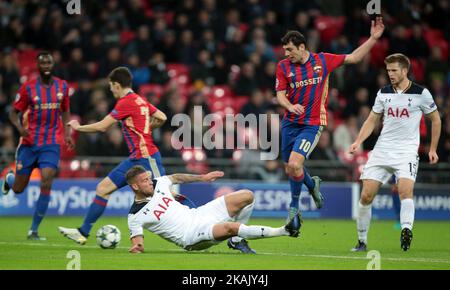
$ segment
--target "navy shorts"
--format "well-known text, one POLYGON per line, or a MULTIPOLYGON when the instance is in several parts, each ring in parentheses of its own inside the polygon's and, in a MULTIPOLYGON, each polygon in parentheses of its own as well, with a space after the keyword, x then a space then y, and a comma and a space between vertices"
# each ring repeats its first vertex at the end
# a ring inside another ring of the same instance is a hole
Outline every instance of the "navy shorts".
POLYGON ((60 145, 56 144, 52 145, 44 145, 40 146, 32 145, 25 145, 21 144, 18 148, 16 154, 16 175, 30 175, 34 168, 51 168, 58 169, 59 165, 60 157, 60 145))
POLYGON ((158 152, 147 158, 133 159, 129 158, 123 161, 110 172, 108 176, 117 187, 117 188, 121 188, 128 185, 125 176, 127 171, 132 167, 136 165, 141 165, 146 169, 152 172, 153 177, 165 176, 165 170, 162 164, 161 156, 159 152, 158 152))
POLYGON ((285 163, 288 163, 291 152, 294 151, 303 155, 307 160, 317 144, 324 127, 317 125, 318 126, 310 125, 298 124, 283 120, 282 125, 282 158, 285 163))

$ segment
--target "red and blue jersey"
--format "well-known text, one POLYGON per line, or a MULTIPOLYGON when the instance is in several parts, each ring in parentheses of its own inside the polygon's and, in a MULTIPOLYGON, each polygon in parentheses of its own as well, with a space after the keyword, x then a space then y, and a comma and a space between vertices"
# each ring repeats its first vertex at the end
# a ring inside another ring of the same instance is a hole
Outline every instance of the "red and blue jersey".
POLYGON ((328 95, 329 77, 330 73, 344 63, 346 55, 338 55, 320 52, 322 53, 310 53, 309 59, 303 64, 290 62, 288 58, 282 60, 278 63, 276 73, 276 91, 286 91, 288 100, 293 104, 299 104, 303 106, 305 111, 303 114, 299 115, 286 111, 282 121, 288 121, 299 124, 312 125, 319 125, 323 126, 327 125, 327 111, 328 95))
POLYGON ((133 92, 132 91, 118 100, 114 108, 110 114, 116 120, 120 121, 123 134, 130 152, 130 159, 134 159, 147 158, 159 151, 154 142, 152 136, 152 132, 150 124, 150 116, 154 114, 158 109, 155 107, 146 100, 133 92))
POLYGON ((21 137, 20 144, 41 146, 46 145, 62 144, 64 139, 64 130, 61 117, 62 112, 68 111, 70 107, 69 94, 69 88, 66 81, 53 76, 50 85, 46 85, 38 78, 24 83, 20 88, 13 105, 14 108, 22 113, 21 119, 22 125, 30 134, 26 137, 21 137))

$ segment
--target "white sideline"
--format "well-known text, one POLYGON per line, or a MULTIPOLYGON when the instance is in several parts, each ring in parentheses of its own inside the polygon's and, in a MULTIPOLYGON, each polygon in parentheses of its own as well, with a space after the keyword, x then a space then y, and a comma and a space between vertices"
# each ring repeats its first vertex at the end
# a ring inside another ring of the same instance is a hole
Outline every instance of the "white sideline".
MULTIPOLYGON (((258 255, 279 256, 303 257, 316 258, 342 259, 355 260, 369 260, 364 256, 349 256, 329 255, 307 254, 285 253, 256 252, 258 255)), ((382 255, 381 260, 388 261, 413 262, 420 262, 437 263, 450 264, 450 260, 435 259, 423 258, 397 258, 383 257, 382 255)), ((4 242, 0 241, 0 245, 9 245, 32 246, 43 246, 52 247, 67 248, 71 246, 65 244, 59 244, 43 242, 4 242)), ((182 249, 165 249, 159 248, 158 250, 173 252, 187 252, 182 249)), ((99 248, 98 246, 90 245, 79 246, 74 244, 76 246, 80 249, 85 248, 99 248)), ((234 252, 215 251, 211 253, 221 254, 225 254, 234 253, 234 252)), ((128 249, 128 247, 120 246, 119 245, 118 249, 128 249)))

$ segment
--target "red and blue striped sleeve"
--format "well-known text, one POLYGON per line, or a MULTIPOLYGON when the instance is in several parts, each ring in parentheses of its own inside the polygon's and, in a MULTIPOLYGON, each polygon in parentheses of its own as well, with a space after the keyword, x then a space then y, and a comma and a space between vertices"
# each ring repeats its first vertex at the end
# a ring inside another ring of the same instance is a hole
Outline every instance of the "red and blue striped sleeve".
POLYGON ((346 56, 345 54, 341 55, 332 54, 328 53, 323 53, 325 59, 326 67, 328 74, 330 73, 343 64, 346 56))
POLYGON ((63 92, 63 97, 61 103, 61 111, 64 112, 68 111, 70 108, 69 91, 69 87, 66 81, 64 81, 62 82, 63 92))
POLYGON ((25 84, 21 86, 16 96, 13 106, 15 109, 22 112, 25 111, 30 103, 30 97, 29 93, 30 89, 28 88, 27 90, 27 84, 25 84))
POLYGON ((287 90, 288 86, 288 81, 286 77, 286 69, 285 64, 281 63, 284 61, 280 61, 277 66, 276 73, 276 81, 275 90, 278 91, 283 91, 287 90))

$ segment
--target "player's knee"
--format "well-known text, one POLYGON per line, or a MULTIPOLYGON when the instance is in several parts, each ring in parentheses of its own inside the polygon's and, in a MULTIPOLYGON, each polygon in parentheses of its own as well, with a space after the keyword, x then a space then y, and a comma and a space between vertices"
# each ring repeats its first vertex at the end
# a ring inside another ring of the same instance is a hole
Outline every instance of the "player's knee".
POLYGON ((241 195, 246 206, 247 205, 253 203, 254 199, 254 195, 252 191, 245 189, 243 190, 241 190, 241 195))
POLYGON ((96 190, 96 194, 101 197, 104 198, 110 195, 109 194, 109 193, 106 186, 101 184, 101 183, 97 185, 96 190))
POLYGON ((225 228, 223 228, 227 236, 236 236, 238 233, 239 228, 239 224, 237 223, 224 223, 223 226, 225 228))
POLYGON ((299 164, 295 162, 290 161, 287 166, 288 174, 288 175, 295 176, 299 176, 303 174, 303 167, 299 164))
POLYGON ((361 195, 360 201, 362 203, 360 204, 367 205, 371 204, 374 198, 374 195, 364 192, 361 195))
POLYGON ((11 189, 12 189, 15 194, 19 194, 23 192, 26 186, 21 186, 13 185, 11 189))

